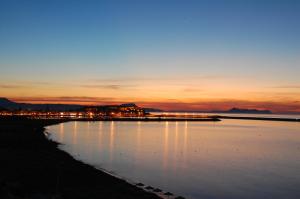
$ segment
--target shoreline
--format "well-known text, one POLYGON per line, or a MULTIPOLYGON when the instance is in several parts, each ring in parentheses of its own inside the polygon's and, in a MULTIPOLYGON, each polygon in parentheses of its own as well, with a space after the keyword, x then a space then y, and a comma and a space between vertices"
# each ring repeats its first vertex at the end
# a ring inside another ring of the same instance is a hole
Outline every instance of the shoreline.
POLYGON ((292 118, 283 118, 267 117, 251 117, 235 116, 218 116, 220 115, 216 116, 216 118, 225 119, 229 119, 246 120, 252 120, 269 121, 274 121, 291 122, 300 122, 300 119, 292 118))
MULTIPOLYGON (((42 120, 59 120, 78 121, 119 121, 134 122, 138 121, 149 122, 166 122, 171 121, 169 122, 175 121, 173 122, 180 121, 186 121, 209 122, 216 122, 221 121, 219 118, 215 117, 204 117, 206 118, 201 117, 189 118, 190 117, 184 118, 179 118, 181 117, 176 118, 160 117, 139 117, 133 118, 129 117, 125 117, 105 118, 46 118, 42 117, 37 119, 42 120)), ((22 117, 26 118, 26 116, 24 116, 22 117)), ((32 118, 30 119, 35 119, 33 118, 32 118)))
POLYGON ((114 121, 135 122, 139 121, 144 122, 182 122, 180 121, 187 122, 218 122, 223 120, 224 119, 250 120, 272 121, 293 122, 300 122, 300 118, 291 118, 279 117, 275 117, 269 116, 271 117, 243 116, 239 116, 217 115, 202 115, 198 116, 192 115, 186 115, 182 116, 174 115, 154 115, 156 116, 151 115, 153 116, 143 117, 123 117, 101 118, 97 118, 99 117, 91 118, 81 118, 63 117, 59 118, 43 117, 18 116, 0 116, 0 120, 2 118, 18 118, 35 120, 48 121, 114 121))
POLYGON ((66 152, 58 148, 59 143, 53 141, 47 138, 45 127, 73 120, 59 119, 61 120, 44 120, 46 119, 37 120, 13 117, 9 118, 0 118, 0 152, 2 159, 0 175, 0 194, 1 198, 47 198, 51 199, 56 198, 75 198, 126 198, 157 199, 162 198, 155 194, 133 185, 123 179, 120 179, 74 158, 66 152))
MULTIPOLYGON (((138 118, 139 120, 132 118, 113 118, 118 120, 77 119, 30 119, 23 117, 0 117, 0 153, 2 160, 0 174, 0 198, 16 198, 20 199, 31 198, 43 198, 47 199, 60 198, 80 199, 87 198, 125 198, 158 199, 164 197, 163 193, 154 193, 146 190, 146 186, 137 186, 134 183, 118 177, 100 168, 96 168, 81 161, 76 159, 66 152, 58 148, 60 144, 47 137, 47 131, 45 127, 71 121, 199 121, 194 118, 186 120, 190 118, 162 118, 154 118, 158 120, 138 118)), ((299 122, 299 119, 281 118, 234 117, 222 116, 215 116, 215 118, 195 118, 201 121, 216 121, 210 119, 218 119, 217 121, 222 121, 218 118, 227 119, 257 120, 299 122)))
MULTIPOLYGON (((177 115, 151 115, 147 117, 123 117, 101 118, 72 118, 68 117, 64 118, 52 118, 42 117, 34 118, 28 117, 32 119, 49 120, 57 120, 80 121, 114 121, 135 122, 139 121, 144 122, 218 122, 223 120, 224 119, 250 120, 272 121, 293 122, 300 122, 300 118, 277 117, 271 117, 273 116, 268 117, 248 116, 240 116, 232 115, 234 116, 222 115, 201 115, 197 116, 193 115, 183 115, 185 116, 177 115)), ((22 117, 26 118, 26 116, 19 116, 22 117)), ((11 117, 13 116, 8 116, 11 117)))
MULTIPOLYGON (((185 199, 184 197, 180 196, 175 196, 171 198, 165 195, 166 191, 165 193, 164 190, 159 191, 161 192, 156 192, 149 190, 148 190, 145 188, 150 186, 139 182, 135 182, 118 175, 103 168, 94 166, 89 164, 85 163, 79 159, 76 158, 72 156, 67 152, 64 150, 59 148, 59 145, 62 145, 62 143, 58 143, 58 150, 60 150, 66 153, 72 157, 72 158, 81 163, 92 167, 99 171, 109 175, 110 176, 114 178, 116 178, 126 182, 127 183, 144 191, 147 193, 154 194, 160 198, 161 199, 185 199)), ((151 190, 158 189, 153 187, 153 189, 151 190)), ((54 124, 52 125, 56 125, 58 124, 54 124)), ((47 131, 46 133, 48 134, 47 131)), ((69 122, 68 120, 67 122, 69 122)), ((51 139, 50 141, 52 141, 51 139)))

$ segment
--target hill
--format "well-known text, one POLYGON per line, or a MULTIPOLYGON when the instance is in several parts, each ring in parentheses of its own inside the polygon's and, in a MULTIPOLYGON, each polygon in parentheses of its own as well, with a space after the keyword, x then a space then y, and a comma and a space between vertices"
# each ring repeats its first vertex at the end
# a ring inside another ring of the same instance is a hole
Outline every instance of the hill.
POLYGON ((249 109, 243 109, 237 108, 233 108, 229 110, 228 109, 227 113, 238 113, 253 114, 270 114, 273 113, 269 110, 265 110, 249 109))
POLYGON ((14 102, 6 98, 0 98, 0 107, 5 108, 3 109, 14 110, 22 109, 25 110, 41 110, 58 111, 62 111, 77 110, 83 107, 84 106, 78 105, 60 104, 36 104, 24 103, 20 103, 14 102))

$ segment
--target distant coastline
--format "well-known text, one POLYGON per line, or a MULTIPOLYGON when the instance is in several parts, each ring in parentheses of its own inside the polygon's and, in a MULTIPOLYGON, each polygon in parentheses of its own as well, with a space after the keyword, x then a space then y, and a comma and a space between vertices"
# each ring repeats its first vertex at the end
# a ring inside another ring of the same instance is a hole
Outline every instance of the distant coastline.
MULTIPOLYGON (((93 105, 89 106, 77 104, 41 104, 21 103, 15 102, 8 99, 4 97, 0 97, 0 111, 18 110, 41 111, 75 111, 83 109, 86 107, 105 107, 108 105, 93 105)), ((226 110, 165 110, 157 108, 148 107, 144 107, 141 109, 143 109, 145 113, 161 113, 165 112, 174 113, 211 113, 220 114, 220 113, 231 114, 281 114, 300 115, 300 112, 284 112, 276 113, 266 109, 264 110, 258 109, 252 108, 254 109, 248 109, 236 107, 226 110)), ((113 105, 111 106, 115 106, 117 105, 113 105)))
MULTIPOLYGON (((162 111, 164 110, 156 111, 151 111, 154 112, 164 112, 177 113, 175 112, 182 113, 215 113, 238 114, 272 114, 274 113, 270 110, 265 110, 251 109, 247 109, 237 108, 235 107, 228 110, 217 110, 205 111, 197 110, 199 111, 183 110, 178 110, 162 111)), ((295 114, 297 114, 296 112, 295 114)))

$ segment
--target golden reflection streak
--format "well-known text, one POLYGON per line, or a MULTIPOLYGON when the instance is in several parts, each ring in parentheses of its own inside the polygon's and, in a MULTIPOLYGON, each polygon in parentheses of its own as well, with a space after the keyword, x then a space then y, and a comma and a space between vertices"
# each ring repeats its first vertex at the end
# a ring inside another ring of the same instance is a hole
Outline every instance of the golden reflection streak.
POLYGON ((62 143, 64 139, 64 123, 61 123, 60 126, 60 131, 59 138, 59 142, 61 142, 62 143))
POLYGON ((163 164, 163 168, 166 170, 168 166, 168 145, 169 143, 168 144, 169 139, 168 141, 169 137, 169 124, 167 120, 165 123, 164 143, 164 149, 163 164))
POLYGON ((103 124, 103 122, 101 121, 99 121, 99 131, 102 132, 103 124))
POLYGON ((183 151, 183 162, 185 166, 186 163, 186 157, 187 143, 188 128, 188 123, 189 122, 185 121, 184 132, 184 136, 183 151))
POLYGON ((86 147, 88 148, 87 152, 87 156, 91 161, 92 157, 92 144, 89 144, 89 141, 91 137, 90 128, 90 121, 88 121, 87 124, 87 132, 86 136, 87 134, 87 138, 85 144, 86 145, 87 145, 86 147))
POLYGON ((98 140, 98 149, 101 150, 101 148, 102 144, 101 146, 102 136, 103 122, 101 121, 99 121, 99 130, 98 137, 99 135, 98 140))
POLYGON ((137 125, 138 123, 137 134, 137 142, 138 140, 137 145, 137 149, 139 149, 141 141, 141 123, 139 120, 138 122, 137 125))
POLYGON ((139 155, 140 148, 141 142, 141 121, 138 121, 137 123, 137 127, 136 142, 136 146, 135 155, 134 159, 136 163, 138 160, 138 158, 137 158, 139 155))
POLYGON ((71 149, 73 153, 76 152, 77 146, 77 122, 76 121, 72 123, 75 124, 73 126, 72 141, 72 145, 73 147, 71 149))
POLYGON ((174 169, 176 170, 178 162, 176 162, 176 159, 178 147, 178 123, 176 120, 175 127, 175 135, 174 144, 173 161, 174 169))
POLYGON ((74 122, 73 131, 73 135, 72 138, 73 136, 72 143, 74 147, 77 143, 77 121, 74 122))
POLYGON ((90 122, 88 120, 87 125, 88 131, 90 127, 90 122))
POLYGON ((110 161, 111 163, 113 159, 113 155, 114 145, 113 147, 114 143, 114 124, 115 126, 114 121, 111 121, 110 126, 110 142, 109 146, 110 152, 109 158, 110 156, 110 161))

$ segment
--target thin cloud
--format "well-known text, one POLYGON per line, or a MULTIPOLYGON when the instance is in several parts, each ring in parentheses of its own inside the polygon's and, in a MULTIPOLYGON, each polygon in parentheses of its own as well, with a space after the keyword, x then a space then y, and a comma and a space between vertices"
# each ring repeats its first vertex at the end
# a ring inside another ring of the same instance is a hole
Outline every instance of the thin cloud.
POLYGON ((81 85, 81 87, 88 88, 104 89, 117 90, 121 89, 123 87, 120 85, 81 85))
POLYGON ((106 83, 111 82, 130 82, 141 81, 145 81, 162 80, 166 78, 158 77, 150 77, 152 78, 148 77, 120 77, 118 78, 101 78, 89 79, 89 81, 94 82, 100 82, 98 83, 102 82, 106 83))
POLYGON ((81 85, 81 87, 88 88, 102 89, 117 90, 126 89, 131 88, 137 86, 135 85, 128 85, 112 84, 105 85, 93 84, 90 84, 86 85, 81 85))
POLYGON ((5 89, 15 89, 24 88, 27 86, 19 85, 9 85, 3 84, 5 85, 0 85, 0 88, 5 89))
POLYGON ((51 85, 56 83, 54 83, 43 81, 33 81, 29 80, 27 81, 18 81, 18 84, 22 84, 35 85, 51 85))
POLYGON ((272 87, 273 88, 288 89, 300 89, 300 85, 284 85, 280 86, 272 87))
POLYGON ((87 81, 94 82, 101 82, 105 83, 112 82, 127 82, 146 81, 158 81, 162 80, 173 81, 183 80, 190 79, 197 79, 195 80, 202 79, 220 79, 231 78, 231 76, 223 75, 191 75, 187 76, 178 76, 174 77, 166 76, 146 77, 148 76, 142 77, 125 77, 107 78, 96 78, 90 79, 87 81))
POLYGON ((25 97, 13 98, 12 100, 20 102, 24 102, 41 103, 80 103, 78 104, 85 103, 104 103, 117 101, 117 99, 116 98, 106 97, 90 97, 76 96, 70 97, 64 96, 60 96, 62 97, 25 97))
POLYGON ((186 88, 182 90, 185 92, 203 92, 203 90, 198 88, 186 88))

